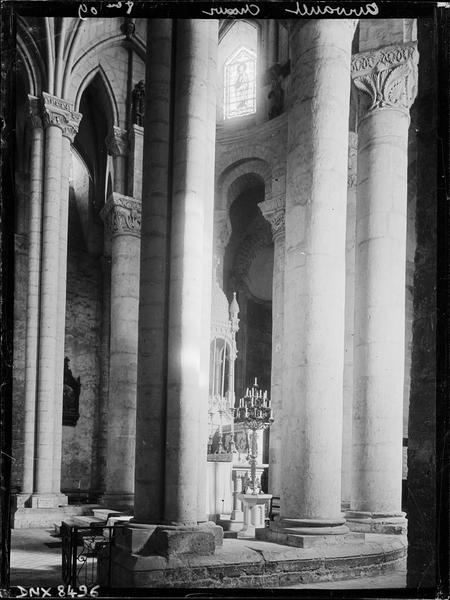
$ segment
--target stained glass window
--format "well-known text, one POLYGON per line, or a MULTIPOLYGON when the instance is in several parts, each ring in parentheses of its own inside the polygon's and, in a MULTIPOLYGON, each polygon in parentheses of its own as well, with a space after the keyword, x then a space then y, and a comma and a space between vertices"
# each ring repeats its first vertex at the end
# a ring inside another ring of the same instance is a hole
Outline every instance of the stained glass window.
POLYGON ((256 112, 256 53, 246 48, 242 47, 236 52, 235 52, 225 64, 224 99, 224 118, 226 119, 250 114, 256 112))

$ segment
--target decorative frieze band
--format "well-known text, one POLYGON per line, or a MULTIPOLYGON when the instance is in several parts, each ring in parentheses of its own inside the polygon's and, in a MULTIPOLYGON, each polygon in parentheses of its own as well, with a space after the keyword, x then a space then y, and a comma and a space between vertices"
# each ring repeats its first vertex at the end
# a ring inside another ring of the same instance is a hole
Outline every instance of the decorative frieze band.
POLYGON ((78 131, 79 124, 83 115, 73 110, 74 108, 71 103, 51 95, 43 91, 42 96, 42 114, 44 125, 45 127, 56 126, 62 130, 64 136, 68 137, 72 143, 78 131))
POLYGON ((113 129, 107 137, 105 141, 106 143, 108 153, 114 157, 127 155, 128 150, 128 132, 118 127, 114 126, 113 129))
POLYGON ((122 195, 117 193, 112 193, 100 214, 104 222, 107 226, 112 234, 130 234, 140 236, 141 220, 141 202, 131 197, 122 195))
POLYGON ((416 96, 417 91, 418 57, 417 44, 414 42, 406 44, 389 46, 377 50, 355 55, 352 59, 352 78, 356 87, 368 97, 369 102, 365 110, 366 113, 382 108, 390 107, 399 108, 409 113, 410 108, 416 96))

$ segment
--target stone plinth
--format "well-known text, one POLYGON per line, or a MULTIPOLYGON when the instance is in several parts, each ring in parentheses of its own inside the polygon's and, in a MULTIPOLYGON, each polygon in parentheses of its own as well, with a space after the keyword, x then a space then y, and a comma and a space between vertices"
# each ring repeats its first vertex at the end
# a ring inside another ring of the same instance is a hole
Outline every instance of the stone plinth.
POLYGON ((117 531, 115 542, 117 548, 129 555, 158 556, 169 557, 190 554, 194 554, 199 556, 213 554, 216 547, 222 546, 223 534, 222 528, 211 522, 207 522, 200 525, 191 527, 157 524, 145 525, 131 522, 126 524, 117 531))
POLYGON ((215 547, 213 533, 193 528, 171 528, 157 527, 154 532, 151 538, 151 543, 148 548, 150 552, 158 555, 167 557, 185 554, 210 555, 214 553, 215 547))
POLYGON ((238 496, 243 505, 244 519, 244 526, 237 534, 237 538, 254 538, 257 530, 265 527, 265 508, 267 504, 272 497, 270 494, 245 494, 245 493, 238 496))
POLYGON ((364 533, 349 533, 349 529, 345 524, 345 520, 341 518, 341 524, 330 524, 328 520, 294 519, 277 519, 269 523, 269 527, 262 531, 258 531, 256 538, 301 548, 310 548, 317 546, 351 543, 363 543, 365 538, 364 533))
POLYGON ((347 523, 352 532, 356 532, 394 534, 405 534, 407 530, 407 522, 405 518, 405 513, 401 511, 397 513, 388 513, 386 514, 373 512, 353 511, 346 511, 347 523))
MULTIPOLYGON (((406 554, 406 539, 402 536, 392 536, 368 534, 364 543, 350 541, 324 546, 307 548, 291 547, 258 540, 224 540, 223 547, 217 548, 214 555, 202 555, 186 554, 178 556, 167 557, 138 553, 128 554, 116 545, 112 547, 111 587, 144 588, 172 588, 176 587, 193 588, 267 588, 322 581, 335 581, 384 573, 403 567, 406 554)), ((99 584, 107 581, 108 557, 99 557, 99 584)), ((348 536, 335 536, 339 539, 348 536)), ((122 527, 118 536, 123 534, 122 527)))

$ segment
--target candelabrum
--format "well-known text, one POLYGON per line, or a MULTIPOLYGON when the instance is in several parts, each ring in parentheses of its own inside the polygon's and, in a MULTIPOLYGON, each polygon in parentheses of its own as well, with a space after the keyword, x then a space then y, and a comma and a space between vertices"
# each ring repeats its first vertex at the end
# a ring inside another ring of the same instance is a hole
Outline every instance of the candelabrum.
POLYGON ((250 464, 251 470, 250 494, 258 494, 260 491, 256 481, 256 467, 258 447, 257 438, 257 431, 269 428, 273 422, 273 411, 271 406, 271 402, 266 391, 261 391, 257 382, 256 377, 252 388, 247 388, 245 396, 239 400, 239 404, 234 409, 234 422, 241 423, 252 433, 251 438, 250 464))

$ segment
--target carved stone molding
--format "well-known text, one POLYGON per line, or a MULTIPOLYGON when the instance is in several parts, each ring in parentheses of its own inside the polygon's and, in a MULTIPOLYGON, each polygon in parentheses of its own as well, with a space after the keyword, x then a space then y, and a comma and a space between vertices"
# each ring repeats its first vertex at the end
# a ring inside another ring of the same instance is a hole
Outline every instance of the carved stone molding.
POLYGON ((29 102, 29 119, 31 124, 33 128, 38 128, 43 129, 42 113, 39 98, 30 95, 28 96, 29 102))
POLYGON ((266 220, 270 223, 274 240, 279 237, 285 235, 285 204, 284 197, 278 196, 264 201, 258 204, 262 214, 266 220))
POLYGON ((408 113, 417 93, 418 57, 417 44, 415 42, 406 44, 390 46, 373 51, 355 55, 352 59, 352 78, 357 89, 361 91, 369 101, 364 108, 362 116, 381 108, 395 108, 400 109, 408 113))
POLYGON ((102 218, 112 235, 127 234, 138 236, 140 235, 141 221, 141 202, 133 198, 116 193, 112 193, 100 214, 102 218))
POLYGON ((218 251, 223 254, 231 236, 232 231, 231 224, 229 217, 225 214, 224 216, 220 215, 215 215, 214 232, 215 246, 218 251))
POLYGON ((72 142, 77 132, 82 116, 81 114, 73 110, 73 104, 44 92, 42 94, 42 114, 43 122, 45 127, 56 126, 62 130, 64 136, 68 137, 72 142))
POLYGON ((136 140, 140 138, 142 139, 143 137, 144 131, 143 127, 139 126, 140 125, 133 124, 128 136, 129 141, 128 143, 128 147, 129 147, 131 151, 133 151, 136 143, 136 140))
POLYGON ((128 151, 128 132, 118 127, 114 126, 113 129, 107 137, 105 141, 107 148, 108 153, 114 157, 126 155, 128 151))
POLYGON ((348 178, 347 183, 349 189, 356 187, 357 183, 357 149, 358 137, 355 132, 349 132, 348 160, 348 178))

